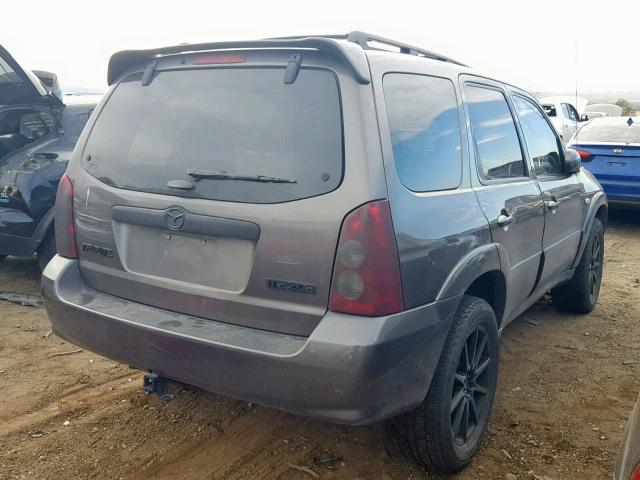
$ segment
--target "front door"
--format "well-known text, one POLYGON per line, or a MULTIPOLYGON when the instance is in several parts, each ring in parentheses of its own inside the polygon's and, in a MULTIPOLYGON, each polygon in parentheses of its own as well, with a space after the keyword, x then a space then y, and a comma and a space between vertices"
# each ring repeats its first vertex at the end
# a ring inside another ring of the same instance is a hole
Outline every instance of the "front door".
POLYGON ((563 156, 557 136, 541 110, 532 100, 519 94, 513 94, 514 102, 533 169, 543 195, 545 206, 545 225, 543 242, 544 264, 540 278, 540 285, 552 282, 554 278, 569 269, 577 251, 582 232, 583 207, 583 187, 575 174, 565 176, 562 164, 563 156))
POLYGON ((505 91, 500 84, 482 80, 482 84, 467 82, 464 86, 467 113, 471 127, 472 150, 475 155, 479 184, 475 188, 479 202, 490 224, 493 240, 501 250, 502 267, 507 277, 507 303, 505 307, 505 318, 510 319, 515 312, 525 304, 535 286, 539 271, 544 225, 544 212, 542 196, 535 180, 531 177, 505 91))

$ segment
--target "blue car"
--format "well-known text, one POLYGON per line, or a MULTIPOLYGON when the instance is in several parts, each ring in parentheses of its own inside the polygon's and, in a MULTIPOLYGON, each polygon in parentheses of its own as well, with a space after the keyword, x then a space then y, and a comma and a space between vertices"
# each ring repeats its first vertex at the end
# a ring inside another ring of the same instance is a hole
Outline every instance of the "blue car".
POLYGON ((589 170, 600 182, 611 204, 616 205, 640 207, 640 117, 606 117, 592 120, 580 128, 571 140, 569 146, 577 151, 581 157, 583 166, 589 170))

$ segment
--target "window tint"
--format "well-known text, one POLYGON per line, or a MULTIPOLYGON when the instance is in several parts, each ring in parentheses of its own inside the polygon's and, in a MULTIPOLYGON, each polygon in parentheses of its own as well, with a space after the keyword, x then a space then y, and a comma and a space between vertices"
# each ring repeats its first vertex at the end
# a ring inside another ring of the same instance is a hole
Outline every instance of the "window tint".
POLYGON ((133 74, 121 82, 107 101, 88 139, 84 155, 91 155, 92 162, 83 164, 91 174, 105 183, 120 188, 173 195, 249 203, 276 203, 319 195, 334 190, 341 183, 343 166, 341 109, 337 80, 333 72, 302 68, 294 84, 284 84, 284 70, 276 68, 208 68, 177 71, 159 71, 148 86, 141 86, 141 74, 133 74), (196 187, 191 190, 170 189, 166 185, 169 180, 191 180, 196 187))
POLYGON ((562 173, 560 154, 556 137, 552 129, 547 122, 542 113, 532 102, 516 95, 514 101, 523 131, 526 145, 533 163, 533 168, 537 175, 553 175, 562 173))
POLYGON ((465 88, 467 102, 479 166, 482 176, 488 179, 501 179, 522 177, 526 175, 522 153, 515 125, 508 104, 502 92, 495 90, 467 84, 465 88))
POLYGON ((449 80, 419 75, 405 74, 389 74, 384 77, 384 92, 389 121, 395 167, 401 182, 408 188, 414 191, 429 191, 455 188, 459 185, 461 177, 461 139, 459 117, 454 86, 449 80))
POLYGON ((627 120, 629 119, 610 117, 590 122, 582 127, 577 133, 575 139, 576 142, 595 142, 618 143, 640 143, 640 118, 629 125, 627 120))

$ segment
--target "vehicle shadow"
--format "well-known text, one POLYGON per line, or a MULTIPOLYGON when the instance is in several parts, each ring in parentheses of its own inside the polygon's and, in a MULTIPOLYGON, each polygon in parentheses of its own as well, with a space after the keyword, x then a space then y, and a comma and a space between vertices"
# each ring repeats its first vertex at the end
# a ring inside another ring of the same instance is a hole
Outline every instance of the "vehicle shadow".
POLYGON ((627 209, 610 207, 608 214, 608 225, 622 228, 629 227, 640 227, 640 209, 627 209))
POLYGON ((8 257, 0 261, 0 291, 34 294, 40 292, 40 277, 41 273, 37 261, 34 257, 24 258, 8 257))

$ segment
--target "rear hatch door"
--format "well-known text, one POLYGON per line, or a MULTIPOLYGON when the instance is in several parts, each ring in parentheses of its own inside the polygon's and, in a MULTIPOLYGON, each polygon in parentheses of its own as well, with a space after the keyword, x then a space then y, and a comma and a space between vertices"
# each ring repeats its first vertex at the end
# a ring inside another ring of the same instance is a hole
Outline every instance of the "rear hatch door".
POLYGON ((5 48, 0 45, 0 107, 17 104, 22 104, 47 99, 48 95, 40 81, 32 72, 24 70, 9 53, 5 48))
MULTIPOLYGON (((244 52, 235 54, 189 54, 161 59, 150 83, 145 84, 143 71, 125 76, 100 108, 81 156, 85 174, 72 178, 76 183, 76 222, 81 271, 90 285, 108 293, 158 307, 230 323, 298 335, 308 335, 326 311, 333 263, 341 222, 348 211, 372 198, 363 154, 352 154, 353 169, 361 173, 345 176, 343 114, 356 109, 356 99, 344 93, 359 87, 349 75, 338 77, 342 64, 305 51, 303 65, 293 83, 285 83, 285 68, 292 52, 244 52)), ((360 152, 359 146, 352 142, 351 152, 360 152)))

